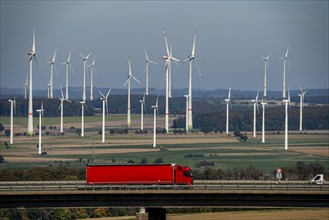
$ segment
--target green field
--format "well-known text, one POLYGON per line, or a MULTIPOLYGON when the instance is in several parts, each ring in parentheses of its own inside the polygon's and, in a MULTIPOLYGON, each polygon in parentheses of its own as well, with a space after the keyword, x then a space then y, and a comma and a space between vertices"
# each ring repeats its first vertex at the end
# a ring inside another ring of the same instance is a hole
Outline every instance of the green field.
MULTIPOLYGON (((47 152, 47 156, 38 156, 36 146, 39 137, 14 137, 14 144, 6 147, 4 143, 9 141, 9 137, 0 136, 0 153, 8 163, 1 164, 0 169, 6 167, 15 168, 24 168, 36 166, 44 166, 60 164, 73 167, 84 166, 93 159, 97 163, 111 164, 115 159, 115 163, 127 163, 129 160, 139 164, 145 157, 148 163, 153 163, 159 156, 166 163, 178 163, 196 168, 197 163, 205 160, 214 163, 215 167, 227 168, 245 168, 249 166, 255 167, 265 172, 269 172, 279 167, 294 167, 299 160, 308 163, 318 163, 329 170, 329 148, 328 131, 310 131, 301 133, 297 132, 289 134, 289 150, 285 151, 283 146, 284 138, 283 134, 271 133, 266 134, 266 143, 262 145, 260 133, 255 139, 250 133, 246 134, 250 137, 246 143, 239 142, 233 135, 219 134, 204 135, 203 133, 183 135, 168 134, 164 135, 157 135, 157 149, 152 147, 153 134, 141 135, 134 134, 134 130, 138 129, 139 123, 139 115, 134 115, 131 120, 135 120, 128 135, 110 135, 108 126, 105 144, 101 144, 101 137, 98 133, 100 127, 98 123, 102 118, 98 116, 85 117, 86 127, 86 136, 82 138, 68 127, 80 122, 81 117, 65 117, 65 136, 58 136, 59 131, 59 118, 44 118, 44 125, 57 125, 54 135, 43 135, 43 150, 47 152)), ((110 115, 109 122, 125 125, 126 115, 110 115)), ((15 129, 25 130, 26 124, 26 118, 15 118, 15 129)), ((7 129, 9 121, 9 117, 1 117, 0 121, 7 129)), ((152 124, 153 117, 145 116, 145 123, 152 124)))

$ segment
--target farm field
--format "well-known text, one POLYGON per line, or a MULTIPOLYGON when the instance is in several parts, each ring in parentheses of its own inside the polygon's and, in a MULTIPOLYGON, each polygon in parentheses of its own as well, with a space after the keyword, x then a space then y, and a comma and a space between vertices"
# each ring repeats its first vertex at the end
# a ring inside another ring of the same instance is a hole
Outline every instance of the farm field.
MULTIPOLYGON (((43 135, 43 150, 47 155, 37 155, 38 136, 26 137, 22 136, 14 137, 14 144, 5 146, 5 142, 9 143, 9 137, 1 136, 0 147, 0 153, 7 163, 1 165, 0 167, 23 168, 37 166, 44 166, 63 163, 67 166, 82 167, 89 162, 106 164, 131 162, 140 163, 144 157, 148 163, 153 163, 159 156, 166 163, 178 163, 194 167, 196 163, 206 160, 213 162, 216 167, 225 168, 244 168, 253 165, 261 170, 270 172, 279 167, 290 167, 301 161, 308 163, 317 162, 329 170, 329 149, 328 131, 309 131, 301 133, 299 131, 291 132, 289 136, 289 151, 284 151, 284 134, 270 131, 266 136, 266 144, 261 144, 261 133, 257 134, 257 138, 252 138, 251 132, 246 132, 249 138, 246 143, 242 143, 231 134, 210 134, 206 135, 201 132, 190 134, 157 134, 157 148, 152 147, 153 136, 151 126, 153 122, 153 116, 144 116, 145 121, 144 126, 149 130, 149 134, 134 134, 140 124, 139 115, 132 115, 132 128, 127 135, 109 134, 110 127, 125 128, 126 117, 122 115, 113 115, 108 118, 107 125, 106 144, 101 144, 101 135, 97 134, 100 129, 100 116, 85 117, 85 137, 80 137, 76 131, 80 126, 80 117, 64 117, 64 136, 59 136, 59 125, 54 122, 59 122, 59 118, 44 118, 47 129, 49 125, 56 126, 56 130, 51 130, 49 135, 43 135)), ((15 132, 24 132, 26 128, 26 118, 15 118, 15 132)), ((9 120, 5 117, 1 117, 0 121, 7 129, 9 120)), ((159 118, 158 125, 164 125, 164 117, 159 118)))
MULTIPOLYGON (((318 220, 327 220, 329 217, 329 209, 298 209, 300 210, 292 209, 293 210, 287 209, 281 209, 279 210, 269 210, 249 211, 245 211, 227 212, 227 211, 211 213, 189 214, 168 214, 167 217, 168 220, 187 220, 185 219, 193 220, 197 220, 201 219, 206 220, 218 220, 222 219, 239 220, 246 219, 261 220, 265 219, 272 220, 278 220, 276 219, 285 220, 311 220, 309 219, 318 220)), ((137 218, 134 216, 125 216, 121 217, 98 218, 97 220, 132 220, 137 218)))

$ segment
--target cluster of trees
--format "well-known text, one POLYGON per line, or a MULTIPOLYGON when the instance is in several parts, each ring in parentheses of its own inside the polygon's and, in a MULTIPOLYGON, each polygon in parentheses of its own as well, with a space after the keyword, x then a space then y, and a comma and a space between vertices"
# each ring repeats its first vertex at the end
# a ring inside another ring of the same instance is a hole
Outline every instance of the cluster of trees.
MULTIPOLYGON (((227 168, 229 169, 214 168, 214 163, 204 160, 197 163, 198 167, 203 167, 203 169, 193 169, 194 179, 203 180, 276 180, 276 169, 269 172, 265 172, 255 167, 251 166, 244 168, 227 168)), ((303 162, 298 162, 294 167, 290 167, 282 168, 283 172, 283 180, 309 180, 317 174, 321 173, 325 175, 325 180, 329 175, 329 171, 325 169, 322 165, 316 162, 307 164, 303 162)))
MULTIPOLYGON (((226 112, 200 113, 194 113, 194 128, 199 129, 204 133, 225 131, 226 127, 226 112)), ((329 129, 329 107, 304 107, 303 112, 303 128, 307 130, 320 130, 329 129)), ((231 111, 229 124, 230 130, 241 131, 252 131, 253 127, 253 109, 248 110, 231 111)), ((273 108, 267 108, 266 113, 266 131, 280 131, 284 130, 284 122, 285 118, 284 107, 277 107, 273 108)), ((299 107, 291 107, 289 110, 289 130, 299 130, 299 107)), ((173 128, 185 128, 185 117, 182 117, 173 121, 173 128)), ((257 130, 261 130, 262 114, 257 114, 257 130)))
POLYGON ((74 219, 97 218, 105 217, 126 216, 131 216, 135 215, 138 210, 137 208, 61 208, 59 209, 0 209, 0 219, 5 220, 19 219, 30 220, 40 219, 47 220, 66 220, 74 219))

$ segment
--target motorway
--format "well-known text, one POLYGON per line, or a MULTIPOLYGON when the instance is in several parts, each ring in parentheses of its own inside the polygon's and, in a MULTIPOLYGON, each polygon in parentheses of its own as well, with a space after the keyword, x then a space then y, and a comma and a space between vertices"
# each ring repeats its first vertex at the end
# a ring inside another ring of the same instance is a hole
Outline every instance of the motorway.
POLYGON ((114 190, 188 190, 192 191, 201 190, 220 190, 225 191, 230 190, 257 191, 261 190, 272 191, 295 191, 304 192, 308 191, 329 192, 329 185, 328 181, 323 184, 310 184, 309 181, 283 181, 279 182, 275 181, 209 181, 195 180, 193 185, 189 187, 177 185, 115 185, 111 184, 93 185, 88 185, 83 181, 36 181, 4 182, 0 182, 0 192, 19 191, 60 191, 103 190, 111 191, 114 190))

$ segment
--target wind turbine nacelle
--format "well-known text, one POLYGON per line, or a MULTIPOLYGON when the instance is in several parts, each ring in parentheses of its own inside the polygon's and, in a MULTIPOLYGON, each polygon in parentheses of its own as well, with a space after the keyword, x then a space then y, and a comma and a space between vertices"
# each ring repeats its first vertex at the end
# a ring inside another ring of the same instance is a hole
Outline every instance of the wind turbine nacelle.
POLYGON ((226 103, 230 102, 230 99, 225 99, 225 102, 228 102, 226 103))
POLYGON ((169 59, 169 56, 162 56, 162 59, 166 59, 165 60, 169 59))

